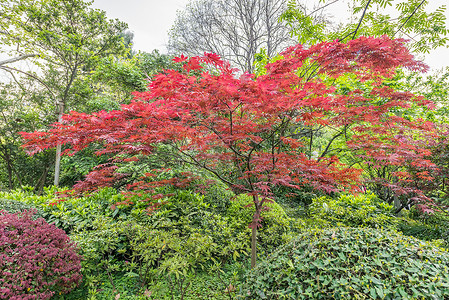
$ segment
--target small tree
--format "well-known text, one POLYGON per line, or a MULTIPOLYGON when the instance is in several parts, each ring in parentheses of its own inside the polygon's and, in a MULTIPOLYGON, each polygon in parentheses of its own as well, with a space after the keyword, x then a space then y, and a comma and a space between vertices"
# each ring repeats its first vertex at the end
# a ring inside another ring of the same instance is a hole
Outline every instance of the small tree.
MULTIPOLYGON (((353 127, 352 137, 360 139, 371 133, 372 138, 356 150, 361 154, 378 155, 378 160, 389 162, 388 155, 400 156, 402 153, 368 152, 371 147, 389 147, 391 140, 385 138, 400 132, 405 135, 421 136, 424 129, 418 122, 407 121, 391 112, 396 108, 410 104, 425 105, 425 100, 410 93, 395 92, 384 86, 383 80, 394 74, 395 68, 402 66, 414 70, 423 70, 425 66, 414 60, 401 41, 387 38, 363 38, 343 44, 336 41, 318 44, 307 49, 299 45, 288 49, 282 53, 283 58, 266 66, 266 74, 258 77, 246 73, 238 77, 229 64, 213 54, 190 58, 182 57, 174 59, 183 64, 183 71, 168 70, 154 78, 148 92, 135 93, 136 100, 120 110, 90 114, 72 112, 64 117, 64 121, 47 132, 22 133, 29 151, 34 153, 61 143, 69 145, 66 153, 75 153, 95 142, 99 148, 98 154, 111 155, 111 163, 97 168, 74 188, 85 190, 113 184, 116 179, 126 176, 117 172, 118 164, 128 161, 135 161, 144 156, 161 154, 173 160, 205 169, 230 186, 238 193, 246 193, 252 195, 255 211, 252 222, 252 267, 256 262, 256 237, 262 211, 271 194, 271 189, 279 185, 300 189, 305 185, 329 192, 345 189, 356 190, 360 180, 361 170, 345 164, 327 151, 335 138, 331 139, 322 155, 315 156, 310 153, 308 145, 302 141, 304 131, 313 136, 313 124, 340 131, 342 137, 353 127), (334 87, 336 80, 350 77, 369 82, 370 90, 343 91, 334 87), (385 127, 389 130, 378 130, 385 127)), ((150 189, 157 183, 144 179, 127 188, 150 189)), ((425 156, 419 149, 414 149, 415 157, 425 156)), ((153 174, 145 174, 150 179, 153 174)))

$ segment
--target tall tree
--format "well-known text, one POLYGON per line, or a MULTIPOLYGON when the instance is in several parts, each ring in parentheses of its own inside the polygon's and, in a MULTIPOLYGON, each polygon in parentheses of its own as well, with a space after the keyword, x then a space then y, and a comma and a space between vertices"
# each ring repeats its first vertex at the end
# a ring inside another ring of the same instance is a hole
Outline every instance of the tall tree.
MULTIPOLYGON (((392 76, 397 67, 403 66, 412 70, 426 70, 425 66, 413 60, 401 40, 382 38, 360 38, 344 44, 336 41, 323 43, 307 48, 297 45, 282 53, 283 58, 266 66, 267 74, 257 77, 247 73, 238 77, 229 64, 213 54, 192 58, 180 57, 175 60, 184 63, 183 71, 169 70, 155 77, 150 86, 150 91, 136 94, 138 98, 120 110, 87 114, 73 112, 65 116, 63 124, 57 124, 47 132, 23 133, 27 148, 33 153, 64 143, 69 145, 68 152, 73 153, 81 150, 92 144, 98 145, 98 155, 110 155, 110 163, 99 166, 75 187, 83 191, 111 185, 128 175, 116 172, 120 164, 159 154, 208 171, 240 193, 249 193, 253 198, 255 212, 252 222, 252 267, 256 262, 256 240, 261 212, 272 194, 270 190, 278 185, 301 189, 305 184, 329 192, 348 188, 356 189, 361 171, 341 161, 326 148, 321 155, 313 156, 308 153, 308 144, 298 139, 298 124, 319 124, 344 135, 350 130, 359 143, 349 143, 357 152, 383 164, 412 164, 417 168, 433 166, 425 160, 426 152, 415 146, 418 139, 430 131, 428 124, 417 121, 412 122, 394 114, 395 109, 414 104, 423 106, 429 104, 422 98, 407 92, 399 92, 389 88, 384 79, 392 76), (368 83, 365 90, 358 89, 350 92, 338 88, 338 82, 349 78, 357 78, 368 83)), ((152 174, 145 174, 142 180, 126 188, 154 192, 155 181, 152 174)), ((396 183, 397 191, 410 192, 409 190, 396 183)), ((153 199, 161 199, 156 192, 153 199)), ((314 131, 309 129, 308 134, 313 135, 314 131)))
POLYGON ((445 6, 441 6, 430 13, 426 6, 430 3, 426 0, 403 0, 399 1, 389 0, 318 0, 315 7, 308 7, 299 1, 290 0, 287 9, 283 14, 281 19, 287 22, 291 29, 293 35, 302 43, 311 44, 327 40, 336 40, 345 41, 362 36, 376 36, 387 35, 392 38, 403 38, 409 40, 408 46, 414 52, 427 53, 432 49, 446 45, 448 41, 448 29, 446 25, 445 6), (345 2, 349 3, 348 19, 339 23, 331 23, 327 20, 333 16, 338 17, 332 11, 334 6, 345 2), (327 18, 322 17, 327 14, 327 18))
POLYGON ((217 53, 228 60, 235 66, 244 71, 253 72, 254 55, 264 48, 270 58, 294 43, 289 34, 289 30, 283 22, 279 23, 279 16, 287 9, 286 2, 281 0, 194 0, 189 3, 184 11, 178 12, 175 23, 170 31, 170 35, 168 47, 170 53, 174 54, 183 53, 187 55, 201 55, 205 52, 217 53))
MULTIPOLYGON (((0 41, 6 46, 2 50, 12 56, 12 59, 29 58, 40 70, 36 72, 12 67, 6 63, 0 64, 0 69, 10 72, 17 72, 35 79, 47 89, 50 98, 56 107, 56 115, 59 121, 68 107, 80 100, 74 87, 82 74, 93 68, 100 58, 113 54, 122 54, 125 50, 123 39, 120 34, 127 28, 126 24, 117 20, 107 20, 105 12, 90 8, 92 3, 81 0, 41 0, 37 1, 27 0, 0 0, 0 41)), ((58 186, 59 180, 61 147, 58 145, 56 155, 54 184, 58 186)))

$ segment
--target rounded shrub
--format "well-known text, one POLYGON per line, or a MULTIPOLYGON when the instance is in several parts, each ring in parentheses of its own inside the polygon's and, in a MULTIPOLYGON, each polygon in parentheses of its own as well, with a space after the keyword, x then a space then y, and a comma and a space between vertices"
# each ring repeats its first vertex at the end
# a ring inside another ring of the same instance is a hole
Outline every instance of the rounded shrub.
POLYGON ((289 243, 280 248, 248 274, 241 290, 240 299, 403 299, 449 299, 449 253, 422 241, 393 232, 366 228, 338 228, 340 229, 314 230, 303 233, 289 243))
POLYGON ((33 220, 33 211, 25 211, 21 213, 12 214, 0 210, 0 299, 48 299, 57 294, 67 293, 78 285, 82 277, 80 273, 81 265, 81 258, 77 253, 74 245, 63 230, 47 223, 41 218, 33 220))
MULTIPOLYGON (((280 205, 273 201, 271 202, 266 202, 264 205, 266 209, 262 211, 261 218, 262 220, 261 227, 258 232, 258 239, 260 240, 260 244, 264 246, 277 246, 287 241, 291 237, 288 235, 290 228, 290 219, 286 214, 284 210, 280 205)), ((251 223, 255 210, 251 196, 244 194, 239 195, 231 202, 227 211, 227 216, 239 222, 242 226, 241 230, 247 229, 249 231, 248 225, 251 223)))
POLYGON ((384 227, 393 228, 397 227, 398 219, 391 213, 393 206, 380 200, 374 193, 368 192, 360 195, 342 194, 337 198, 321 197, 313 199, 309 209, 310 215, 314 224, 319 224, 323 227, 343 226, 354 227, 364 227, 379 228, 384 227))

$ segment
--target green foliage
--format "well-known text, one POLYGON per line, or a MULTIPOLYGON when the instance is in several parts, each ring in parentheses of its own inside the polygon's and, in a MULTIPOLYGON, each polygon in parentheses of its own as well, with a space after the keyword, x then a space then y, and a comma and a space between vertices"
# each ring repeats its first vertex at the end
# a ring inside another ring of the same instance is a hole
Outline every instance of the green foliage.
POLYGON ((249 273, 242 287, 239 299, 402 299, 441 299, 449 297, 449 253, 424 242, 393 232, 368 228, 336 228, 327 230, 313 230, 305 232, 272 254, 254 270, 249 273))
POLYGON ((338 198, 322 197, 313 199, 309 209, 309 213, 312 219, 311 222, 321 226, 335 226, 364 227, 379 228, 384 227, 395 228, 398 222, 397 218, 391 213, 393 208, 392 206, 382 201, 372 192, 368 192, 360 195, 342 194, 338 198))
MULTIPOLYGON (((113 287, 106 293, 111 294, 117 284, 121 283, 127 286, 125 290, 137 293, 158 280, 163 280, 165 284, 163 290, 168 292, 174 288, 165 289, 173 283, 177 286, 183 280, 185 291, 200 284, 192 276, 206 271, 209 266, 215 262, 237 261, 249 251, 248 233, 239 229, 247 225, 215 212, 205 200, 206 196, 187 190, 170 190, 174 195, 162 199, 159 209, 148 215, 145 209, 147 205, 145 194, 133 196, 133 206, 120 205, 113 207, 114 203, 123 201, 123 196, 110 187, 86 197, 58 199, 54 197, 58 189, 45 189, 45 194, 41 196, 34 195, 29 191, 15 191, 11 193, 1 193, 0 198, 4 198, 41 209, 45 218, 70 233, 71 239, 77 243, 84 258, 82 262, 82 271, 84 276, 83 287, 73 293, 81 298, 95 295, 97 289, 103 289, 103 283, 113 287)), ((219 197, 220 192, 228 192, 219 188, 217 193, 212 197, 219 197)), ((120 297, 124 297, 124 290, 120 297)), ((224 286, 219 287, 224 290, 224 286)))
MULTIPOLYGON (((262 212, 261 217, 262 221, 261 223, 262 227, 258 231, 258 237, 260 244, 266 247, 276 247, 289 240, 290 223, 291 219, 287 216, 283 208, 278 204, 272 200, 272 202, 265 202, 266 209, 262 212)), ((247 227, 252 221, 255 210, 251 196, 244 194, 240 194, 231 203, 230 207, 228 208, 227 215, 230 219, 238 220, 241 225, 240 230, 246 232, 249 239, 250 235, 250 228, 247 227)))
POLYGON ((34 210, 35 214, 34 212, 33 218, 39 218, 44 217, 45 213, 42 209, 37 209, 34 205, 28 204, 22 202, 17 200, 11 199, 0 198, 0 210, 2 210, 6 211, 10 213, 15 213, 22 212, 28 210, 34 210))
POLYGON ((10 193, 0 192, 0 198, 13 199, 33 206, 44 212, 43 216, 49 224, 53 224, 69 233, 75 230, 80 230, 91 227, 92 222, 100 216, 115 216, 113 210, 111 210, 111 204, 115 202, 119 196, 114 189, 104 189, 89 197, 71 198, 57 198, 57 193, 65 190, 54 188, 44 189, 44 195, 36 195, 29 190, 17 190, 10 193))
POLYGON ((161 54, 158 50, 154 50, 150 53, 144 52, 140 52, 136 55, 138 62, 138 66, 142 73, 146 75, 147 78, 152 78, 155 74, 159 73, 163 70, 180 70, 181 66, 172 61, 173 57, 165 54, 161 54))
POLYGON ((336 24, 326 15, 331 14, 334 2, 326 1, 320 1, 320 7, 311 9, 295 1, 289 1, 288 8, 281 17, 291 28, 292 35, 296 37, 301 44, 312 44, 328 40, 339 40, 343 41, 361 36, 378 36, 385 35, 397 38, 405 38, 414 37, 409 43, 411 50, 422 53, 427 53, 431 50, 446 45, 448 32, 445 14, 446 7, 443 5, 431 11, 427 8, 428 2, 413 0, 396 1, 390 0, 359 0, 352 3, 348 17, 349 23, 341 24, 336 24), (384 13, 387 6, 391 7, 388 14, 384 13), (395 17, 390 14, 394 13, 395 17))
POLYGON ((148 223, 150 227, 164 230, 182 240, 192 234, 197 234, 208 237, 212 240, 211 249, 208 260, 212 257, 226 260, 230 258, 236 259, 247 252, 249 245, 247 241, 249 234, 240 228, 248 225, 245 221, 240 219, 222 215, 208 210, 209 204, 204 201, 206 197, 189 191, 185 191, 181 190, 167 200, 160 208, 150 215, 148 223))
MULTIPOLYGON (((72 156, 65 156, 61 157, 61 164, 60 185, 63 186, 71 187, 79 181, 83 180, 86 175, 96 166, 99 164, 107 162, 107 156, 97 156, 95 153, 96 150, 95 147, 89 147, 77 153, 72 156)), ((97 100, 96 105, 101 105, 97 100)))
POLYGON ((229 188, 227 185, 222 182, 203 174, 202 174, 200 178, 195 180, 192 184, 193 188, 201 193, 204 197, 204 202, 208 204, 210 209, 211 210, 220 214, 225 214, 232 201, 231 200, 235 195, 229 188))
POLYGON ((400 223, 398 228, 406 235, 413 236, 422 240, 428 241, 437 240, 442 240, 441 246, 448 247, 449 245, 449 216, 443 212, 437 211, 431 214, 424 213, 414 208, 409 211, 408 218, 402 218, 402 222, 400 223))

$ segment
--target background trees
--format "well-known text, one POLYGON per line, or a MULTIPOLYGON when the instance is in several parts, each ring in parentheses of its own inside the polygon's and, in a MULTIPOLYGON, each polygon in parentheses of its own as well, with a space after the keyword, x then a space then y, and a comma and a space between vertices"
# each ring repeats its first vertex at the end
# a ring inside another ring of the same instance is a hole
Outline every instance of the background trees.
POLYGON ((333 15, 332 8, 338 1, 329 1, 325 0, 315 7, 309 7, 297 1, 290 1, 288 9, 282 14, 282 20, 287 21, 293 35, 297 37, 299 42, 307 44, 336 39, 343 41, 355 38, 359 36, 373 36, 387 35, 393 38, 404 38, 410 41, 408 46, 412 52, 426 53, 430 50, 446 45, 448 40, 448 30, 446 26, 446 19, 444 13, 446 8, 443 6, 431 12, 427 9, 428 2, 424 0, 406 0, 402 1, 382 0, 364 0, 349 2, 349 22, 338 24, 329 22, 329 17, 333 15))
POLYGON ((277 0, 236 0, 224 1, 196 0, 189 3, 184 11, 178 13, 177 18, 170 32, 170 37, 168 47, 170 53, 175 54, 183 53, 190 56, 201 55, 205 52, 217 53, 228 60, 236 67, 243 71, 253 72, 254 55, 264 48, 268 57, 273 57, 286 47, 294 43, 290 37, 289 30, 284 22, 279 22, 279 18, 287 7, 285 1, 277 0))

